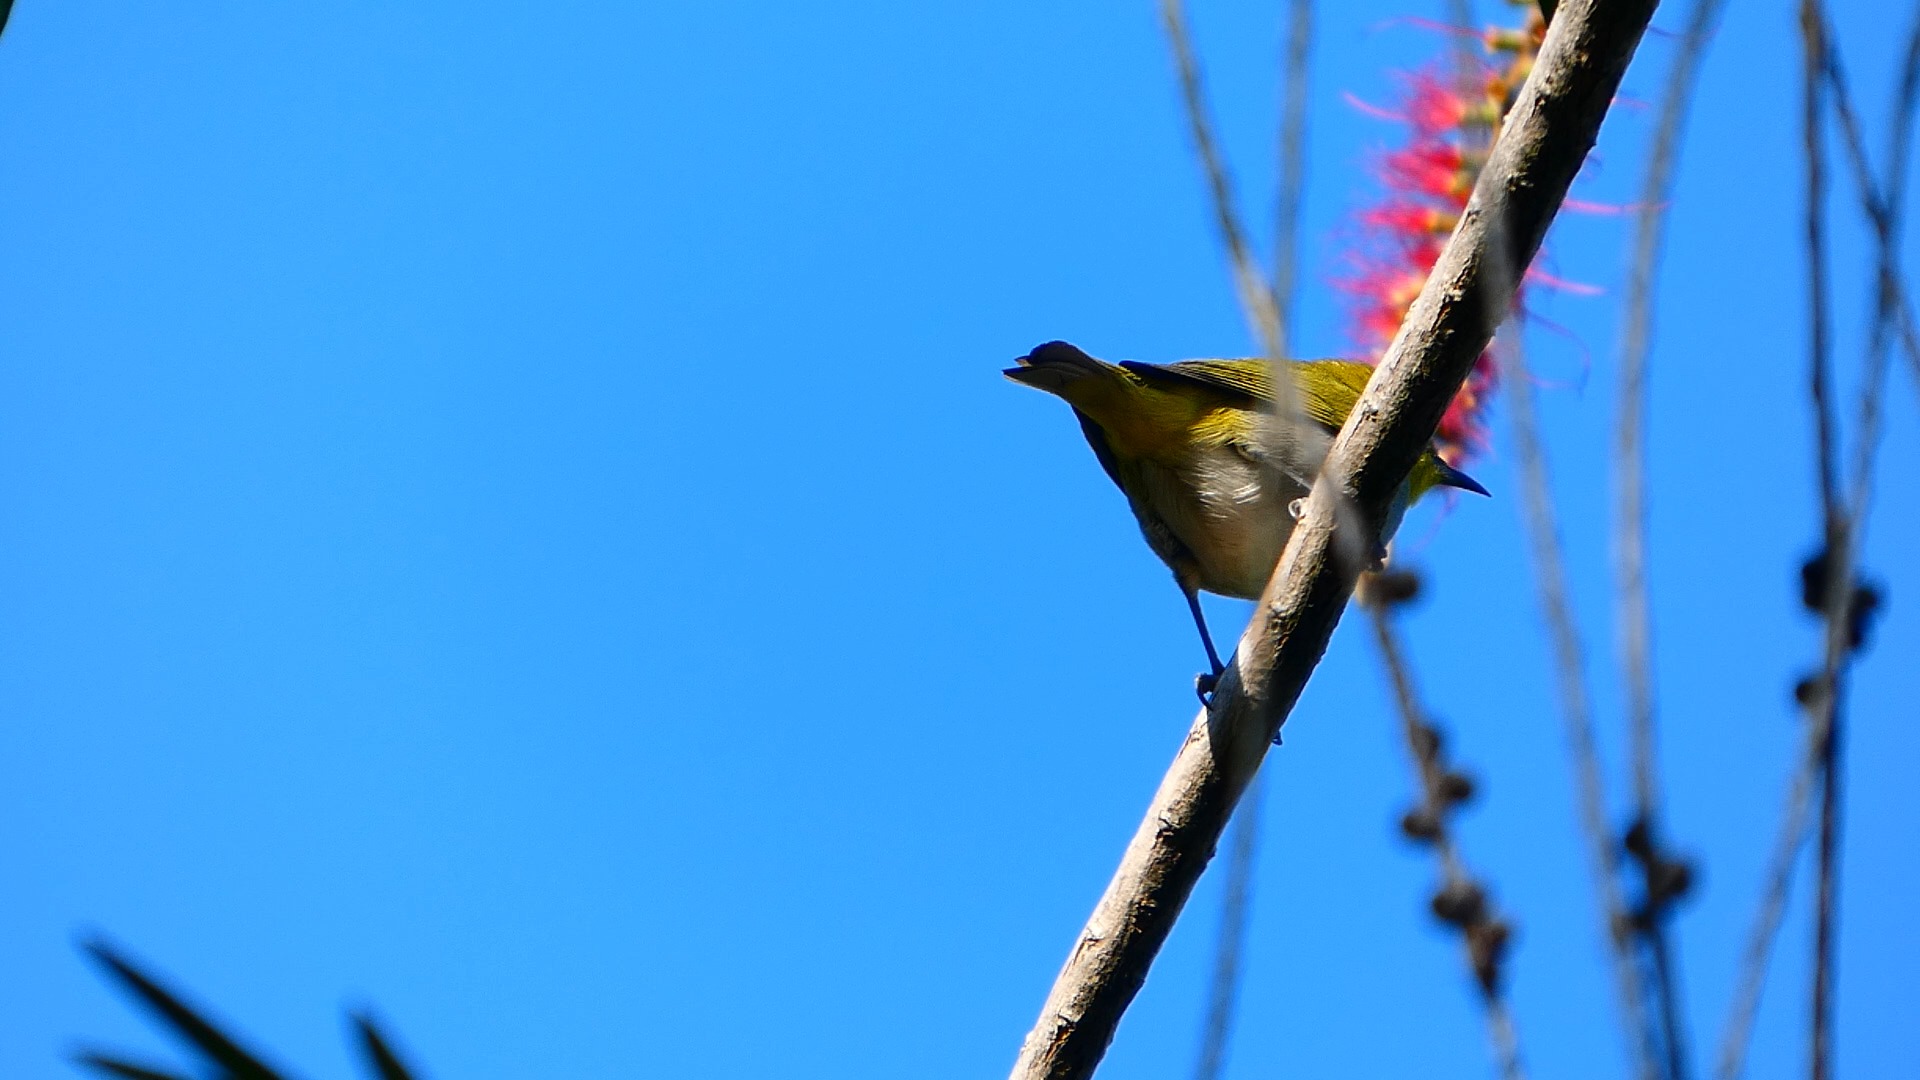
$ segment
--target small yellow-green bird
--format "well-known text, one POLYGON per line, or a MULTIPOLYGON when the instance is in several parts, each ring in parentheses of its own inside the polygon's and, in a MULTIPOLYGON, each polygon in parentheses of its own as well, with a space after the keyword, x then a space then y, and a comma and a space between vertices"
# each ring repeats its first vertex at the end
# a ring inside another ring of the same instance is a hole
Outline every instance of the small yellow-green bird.
MULTIPOLYGON (((1262 359, 1193 359, 1163 365, 1131 361, 1106 363, 1062 340, 1038 346, 1003 372, 1009 379, 1056 395, 1071 405, 1100 464, 1126 497, 1149 546, 1172 571, 1195 621, 1212 670, 1196 681, 1204 701, 1223 669, 1197 597, 1200 590, 1237 598, 1258 599, 1294 527, 1295 501, 1305 497, 1334 439, 1373 372, 1368 365, 1339 359, 1287 363, 1303 422, 1288 423, 1277 414, 1270 364, 1262 359)), ((1429 445, 1390 510, 1382 539, 1391 537, 1405 508, 1437 485, 1488 494, 1482 486, 1442 460, 1429 445)))

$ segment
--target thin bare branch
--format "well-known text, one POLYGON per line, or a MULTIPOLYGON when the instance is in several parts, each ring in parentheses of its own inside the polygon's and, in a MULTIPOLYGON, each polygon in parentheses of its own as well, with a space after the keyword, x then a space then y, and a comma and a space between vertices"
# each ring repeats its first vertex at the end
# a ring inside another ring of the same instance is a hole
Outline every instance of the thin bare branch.
MULTIPOLYGON (((1815 1080, 1827 1080, 1832 1074, 1833 1044, 1832 1024, 1838 909, 1838 869, 1844 737, 1842 702, 1847 658, 1863 636, 1855 608, 1865 600, 1855 582, 1855 568, 1870 506, 1875 457, 1880 443, 1880 398, 1886 375, 1886 341, 1892 321, 1899 318, 1911 349, 1911 314, 1905 303, 1896 242, 1903 201, 1907 151, 1920 76, 1920 14, 1916 16, 1902 80, 1896 93, 1886 193, 1876 190, 1837 47, 1833 43, 1823 6, 1816 0, 1807 0, 1802 9, 1810 67, 1817 67, 1831 91, 1861 203, 1878 239, 1876 317, 1868 351, 1853 490, 1843 510, 1828 506, 1824 549, 1826 646, 1816 705, 1819 712, 1821 795, 1817 867, 1815 962, 1812 1013, 1811 1074, 1815 1080)), ((1810 171, 1818 167, 1818 132, 1809 134, 1810 171)), ((1920 354, 1908 352, 1920 375, 1920 354)), ((1809 209, 1810 223, 1821 213, 1818 207, 1809 209)), ((1810 262, 1821 256, 1810 242, 1810 262)), ((1823 443, 1823 456, 1834 451, 1823 443)))
POLYGON ((1805 56, 1803 103, 1803 136, 1807 180, 1805 238, 1809 280, 1810 328, 1810 395, 1815 411, 1817 451, 1816 469, 1823 519, 1831 524, 1841 516, 1837 479, 1835 421, 1830 389, 1830 337, 1826 278, 1824 205, 1826 196, 1823 103, 1825 48, 1820 14, 1814 0, 1801 0, 1800 10, 1805 56))
MULTIPOLYGON (((1263 278, 1240 221, 1228 173, 1209 120, 1200 72, 1186 24, 1182 0, 1161 0, 1161 16, 1173 55, 1191 134, 1207 180, 1217 226, 1231 262, 1237 289, 1246 313, 1269 359, 1277 364, 1286 358, 1286 332, 1271 288, 1263 278)), ((1295 415, 1290 380, 1274 379, 1277 394, 1280 398, 1281 415, 1295 415)))
POLYGON ((1831 64, 1826 22, 1819 0, 1801 0, 1800 15, 1804 52, 1803 124, 1807 177, 1806 244, 1810 313, 1809 390, 1816 421, 1817 457, 1824 533, 1826 644, 1821 683, 1815 699, 1821 763, 1821 804, 1815 916, 1815 950, 1811 1003, 1810 1074, 1813 1080, 1829 1080, 1831 1073, 1832 934, 1835 914, 1834 841, 1837 746, 1841 718, 1839 677, 1845 656, 1843 626, 1852 578, 1851 540, 1847 513, 1837 486, 1838 434, 1833 403, 1825 235, 1825 165, 1824 94, 1831 64))
POLYGON ((1011 1074, 1020 1080, 1087 1077, 1094 1070, 1217 844, 1234 807, 1323 653, 1362 567, 1338 555, 1352 540, 1377 548, 1379 523, 1481 352, 1512 307, 1512 295, 1488 297, 1480 281, 1494 266, 1528 266, 1596 135, 1655 6, 1651 0, 1568 0, 1560 5, 1540 53, 1450 241, 1333 445, 1265 593, 1207 710, 1196 718, 1112 880, 1070 953, 1011 1074), (1344 502, 1359 508, 1368 537, 1339 509, 1344 502))
POLYGON ((1905 160, 1915 113, 1916 88, 1920 86, 1920 12, 1910 37, 1903 77, 1896 94, 1890 139, 1892 157, 1888 163, 1888 181, 1884 188, 1875 183, 1841 61, 1821 12, 1814 13, 1822 20, 1821 39, 1824 45, 1823 67, 1862 210, 1875 234, 1878 249, 1875 285, 1876 316, 1868 351, 1860 406, 1861 430, 1856 450, 1853 486, 1846 510, 1857 545, 1869 504, 1874 462, 1880 442, 1880 402, 1886 377, 1886 341, 1898 324, 1910 357, 1920 366, 1920 352, 1914 351, 1906 287, 1899 263, 1897 240, 1904 199, 1905 160))
MULTIPOLYGON (((1920 8, 1916 8, 1892 115, 1886 185, 1876 188, 1843 74, 1820 5, 1811 2, 1801 8, 1808 84, 1805 88, 1809 265, 1823 278, 1824 186, 1820 100, 1822 87, 1830 90, 1862 208, 1879 240, 1875 298, 1876 318, 1861 406, 1862 432, 1856 455, 1851 496, 1839 507, 1822 500, 1825 546, 1818 558, 1817 603, 1826 628, 1820 675, 1802 682, 1800 695, 1810 717, 1805 749, 1793 774, 1759 909, 1749 933, 1737 991, 1723 1036, 1715 1075, 1721 1080, 1734 1080, 1740 1075, 1799 850, 1806 837, 1811 797, 1817 782, 1821 790, 1820 892, 1816 904, 1815 1010, 1812 1071, 1825 1075, 1831 1066, 1831 948, 1837 899, 1832 890, 1838 835, 1838 723, 1842 678, 1852 642, 1856 595, 1853 565, 1870 509, 1874 457, 1878 442, 1878 397, 1884 381, 1886 338, 1896 334, 1920 374, 1920 354, 1895 245, 1904 197, 1908 153, 1920 88, 1920 8)), ((1816 412, 1831 404, 1820 400, 1828 382, 1816 350, 1813 385, 1816 412)), ((1836 457, 1831 421, 1821 433, 1820 455, 1836 457)), ((1816 310, 1824 309, 1824 299, 1816 297, 1816 310)))
MULTIPOLYGON (((1455 90, 1463 101, 1473 101, 1485 95, 1482 43, 1473 32, 1478 25, 1473 0, 1445 0, 1444 6, 1448 22, 1456 32, 1451 35, 1452 43, 1455 90)), ((1493 125, 1476 115, 1462 117, 1461 130, 1467 142, 1463 149, 1469 154, 1482 153, 1490 144, 1494 134, 1493 125)))
MULTIPOLYGON (((1881 401, 1890 364, 1889 343, 1904 312, 1900 311, 1903 278, 1896 241, 1903 223, 1907 173, 1916 114, 1920 109, 1920 7, 1915 8, 1899 83, 1895 93, 1888 135, 1883 214, 1875 224, 1880 251, 1875 293, 1875 316, 1869 349, 1869 375, 1861 396, 1861 434, 1856 450, 1854 486, 1850 513, 1857 522, 1865 520, 1872 491, 1873 462, 1880 444, 1881 401)), ((1829 72, 1844 123, 1850 130, 1857 128, 1838 56, 1830 57, 1829 72)), ((1864 174, 1864 148, 1849 150, 1857 176, 1864 174)), ((1916 391, 1920 391, 1920 352, 1907 352, 1914 369, 1916 391)))
POLYGON ((1815 959, 1813 983, 1811 1069, 1812 1080, 1828 1080, 1832 1075, 1832 1025, 1835 958, 1834 954, 1838 913, 1837 876, 1841 740, 1840 688, 1836 683, 1828 693, 1825 709, 1830 715, 1823 742, 1821 796, 1818 837, 1817 868, 1815 959))
POLYGON ((1645 573, 1647 514, 1645 499, 1647 370, 1654 286, 1664 240, 1665 209, 1670 199, 1682 133, 1702 57, 1724 0, 1696 0, 1669 74, 1639 204, 1632 262, 1627 285, 1615 450, 1617 508, 1615 545, 1618 568, 1618 617, 1630 707, 1635 798, 1640 816, 1651 821, 1660 810, 1648 597, 1645 573))
POLYGON ((1634 960, 1630 919, 1619 884, 1617 849, 1605 805, 1605 795, 1583 667, 1583 652, 1568 593, 1554 503, 1532 398, 1531 376, 1518 340, 1507 339, 1502 357, 1514 438, 1515 456, 1521 473, 1523 518, 1532 550, 1535 583, 1553 647, 1563 726, 1575 778, 1578 815, 1613 967, 1622 1015, 1639 1075, 1650 1078, 1659 1075, 1646 1008, 1646 991, 1634 960))
POLYGON ((1224 1072, 1237 1001, 1245 938, 1249 921, 1252 886, 1260 818, 1261 778, 1256 775, 1235 814, 1208 1007, 1199 1058, 1195 1071, 1196 1080, 1217 1080, 1224 1072))
POLYGON ((1305 141, 1309 84, 1309 65, 1313 34, 1313 0, 1289 0, 1287 40, 1283 61, 1283 98, 1278 146, 1279 179, 1276 202, 1273 283, 1274 303, 1278 316, 1280 344, 1285 348, 1292 323, 1298 268, 1298 237, 1305 173, 1305 141))
POLYGON ((1651 616, 1646 571, 1648 516, 1646 501, 1647 458, 1645 421, 1654 285, 1664 241, 1665 209, 1670 202, 1683 131, 1704 51, 1717 23, 1724 0, 1695 0, 1669 72, 1639 205, 1625 305, 1614 463, 1617 495, 1614 544, 1617 573, 1616 618, 1627 691, 1635 812, 1647 854, 1641 861, 1647 903, 1642 931, 1654 962, 1653 998, 1657 999, 1668 1078, 1681 1080, 1686 1074, 1686 1039, 1674 964, 1667 938, 1666 902, 1656 884, 1656 871, 1664 862, 1651 637, 1651 616))
MULTIPOLYGON (((1887 190, 1891 199, 1897 202, 1903 198, 1911 148, 1911 140, 1916 112, 1920 107, 1920 10, 1916 10, 1912 23, 1892 120, 1889 147, 1887 190)), ((1920 396, 1920 349, 1908 349, 1907 354, 1912 369, 1915 393, 1920 396)), ((1894 212, 1896 233, 1900 222, 1900 214, 1897 208, 1894 212)))
MULTIPOLYGON (((1836 492, 1837 433, 1831 398, 1831 356, 1825 333, 1826 303, 1823 90, 1833 88, 1851 160, 1865 207, 1885 247, 1890 223, 1885 204, 1873 189, 1871 175, 1829 37, 1824 9, 1818 0, 1802 0, 1801 18, 1806 57, 1806 150, 1808 177, 1807 250, 1813 319, 1810 390, 1816 415, 1825 543, 1802 571, 1810 604, 1815 592, 1826 625, 1822 672, 1809 696, 1819 738, 1821 789, 1809 1071, 1814 1080, 1828 1080, 1832 1072, 1832 1023, 1837 902, 1843 682, 1847 656, 1861 635, 1854 619, 1859 598, 1855 580, 1856 544, 1862 522, 1854 519, 1836 492)), ((1882 258, 1879 282, 1884 294, 1898 288, 1887 259, 1882 258)))
POLYGON ((1723 1034, 1715 1071, 1717 1080, 1736 1080, 1743 1071, 1746 1051, 1764 987, 1774 937, 1783 916, 1795 866, 1806 836, 1811 794, 1819 771, 1824 735, 1809 725, 1805 747, 1792 773, 1780 827, 1766 870, 1760 904, 1748 933, 1734 998, 1723 1034))
POLYGON ((1442 756, 1442 737, 1420 704, 1410 668, 1391 620, 1389 599, 1369 597, 1367 605, 1376 641, 1394 696, 1404 738, 1421 792, 1421 803, 1404 824, 1408 835, 1432 847, 1441 866, 1442 886, 1433 903, 1436 914, 1459 930, 1469 970, 1476 982, 1488 1031, 1502 1076, 1510 1080, 1525 1080, 1517 1036, 1503 993, 1503 960, 1511 930, 1507 923, 1493 914, 1485 898, 1489 892, 1466 868, 1450 826, 1449 815, 1471 789, 1463 777, 1449 771, 1442 756))
MULTIPOLYGON (((1920 21, 1915 22, 1895 103, 1889 177, 1884 195, 1873 179, 1860 129, 1837 53, 1829 47, 1825 57, 1824 75, 1833 92, 1833 102, 1861 206, 1880 243, 1881 260, 1876 280, 1876 323, 1871 349, 1881 348, 1884 333, 1897 329, 1903 350, 1914 372, 1916 389, 1920 391, 1920 339, 1916 339, 1914 314, 1894 246, 1900 218, 1900 201, 1905 184, 1906 163, 1920 81, 1920 21), (1880 319, 1891 320, 1892 327, 1883 331, 1880 319)), ((1864 482, 1877 440, 1877 400, 1884 376, 1872 367, 1862 409, 1873 408, 1874 423, 1858 451, 1856 484, 1864 482)), ((1856 501, 1864 494, 1856 485, 1856 501)), ((1830 34, 1823 29, 1823 41, 1830 40, 1830 34)))

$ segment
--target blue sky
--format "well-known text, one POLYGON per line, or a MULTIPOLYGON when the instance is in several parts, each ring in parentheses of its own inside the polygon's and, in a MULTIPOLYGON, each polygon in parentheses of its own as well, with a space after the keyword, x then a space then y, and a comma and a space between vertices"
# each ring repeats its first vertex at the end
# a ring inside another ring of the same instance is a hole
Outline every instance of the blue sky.
MULTIPOLYGON (((341 1007, 371 1002, 432 1076, 976 1076, 1003 1072, 1190 719, 1198 649, 1180 601, 1060 404, 1001 380, 1008 359, 1055 336, 1116 359, 1247 352, 1150 4, 254 5, 20 4, 0 47, 0 759, 0 963, 8 988, 0 1074, 56 1078, 79 1038, 161 1054, 164 1043, 78 959, 75 934, 104 931, 309 1076, 347 1076, 341 1007)), ((1653 585, 1671 830, 1704 870, 1678 934, 1695 1041, 1717 1037, 1799 731, 1787 690, 1817 654, 1795 574, 1816 533, 1804 383, 1795 23, 1779 4, 1735 5, 1709 57, 1675 204, 1653 376, 1653 585)), ((1487 1074, 1488 1053, 1456 946, 1423 913, 1434 867, 1391 831, 1412 784, 1368 641, 1349 619, 1271 757, 1244 1007, 1231 1076, 1487 1074)), ((1539 1076, 1621 1076, 1621 1058, 1524 548, 1503 414, 1475 473, 1497 496, 1419 512, 1402 532, 1431 586, 1406 625, 1424 692, 1485 791, 1463 820, 1464 851, 1520 926, 1511 986, 1524 1050, 1539 1076)), ((1841 1070, 1883 1076, 1920 1071, 1920 1034, 1907 1021, 1919 953, 1915 731, 1914 485, 1884 480, 1866 558, 1892 595, 1853 696, 1839 995, 1841 1070)), ((1625 793, 1609 600, 1606 460, 1626 219, 1586 215, 1555 228, 1551 267, 1606 294, 1541 298, 1534 362, 1617 807, 1625 793)), ((1440 54, 1421 7, 1324 5, 1314 70, 1299 346, 1342 351, 1338 234, 1393 131, 1343 99, 1388 100, 1393 73, 1440 54)), ((1227 4, 1193 14, 1223 132, 1256 233, 1267 230, 1278 28, 1274 5, 1227 4)), ((1192 1063, 1220 884, 1209 877, 1122 1028, 1102 1077, 1180 1076, 1192 1063)), ((1650 37, 1576 195, 1630 202, 1671 38, 1650 37)), ((1750 1075, 1800 1072, 1808 947, 1802 884, 1788 919, 1750 1075)), ((1840 38, 1877 148, 1904 10, 1843 4, 1840 38)), ((1855 211, 1837 202, 1839 364, 1855 387, 1869 254, 1855 211)), ((1889 476, 1920 460, 1914 379, 1898 371, 1887 392, 1889 476)), ((1245 605, 1211 605, 1228 637, 1245 605)))

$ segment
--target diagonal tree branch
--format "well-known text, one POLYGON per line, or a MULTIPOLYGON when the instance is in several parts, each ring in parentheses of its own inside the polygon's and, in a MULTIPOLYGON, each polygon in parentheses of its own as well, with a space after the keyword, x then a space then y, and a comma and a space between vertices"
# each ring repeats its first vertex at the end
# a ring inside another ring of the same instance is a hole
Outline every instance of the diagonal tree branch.
POLYGON ((1377 546, 1378 524, 1475 361, 1512 307, 1513 268, 1528 266, 1585 157, 1656 5, 1650 0, 1567 0, 1557 10, 1536 65, 1525 83, 1455 232, 1333 447, 1258 608, 1208 709, 1196 719, 1106 891, 1076 942, 1014 1066, 1014 1078, 1070 1078, 1091 1076, 1223 833, 1227 820, 1328 644, 1362 565, 1340 557, 1341 546, 1358 540, 1369 552, 1377 546), (1497 296, 1481 287, 1484 277, 1500 272, 1506 285, 1497 296), (1364 523, 1338 511, 1345 500, 1358 507, 1364 523))

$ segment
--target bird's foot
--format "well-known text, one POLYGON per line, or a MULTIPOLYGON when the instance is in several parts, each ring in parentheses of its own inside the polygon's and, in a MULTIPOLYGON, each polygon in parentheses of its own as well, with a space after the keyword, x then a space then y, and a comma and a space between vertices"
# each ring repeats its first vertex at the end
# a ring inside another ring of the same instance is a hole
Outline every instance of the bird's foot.
POLYGON ((1203 707, 1211 707, 1211 697, 1217 686, 1219 674, 1217 671, 1212 673, 1201 673, 1195 676, 1195 689, 1198 697, 1203 707))

